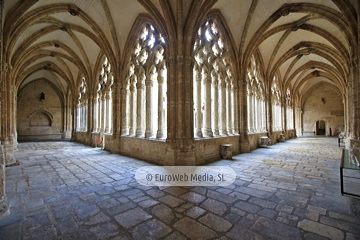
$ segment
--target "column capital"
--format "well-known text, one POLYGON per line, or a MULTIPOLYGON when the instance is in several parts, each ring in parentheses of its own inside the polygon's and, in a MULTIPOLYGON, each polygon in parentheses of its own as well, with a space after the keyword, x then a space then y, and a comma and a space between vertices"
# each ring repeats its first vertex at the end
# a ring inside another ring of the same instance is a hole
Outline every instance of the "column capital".
POLYGON ((145 80, 145 85, 148 87, 152 87, 153 85, 153 83, 154 81, 150 79, 146 79, 148 80, 145 80))

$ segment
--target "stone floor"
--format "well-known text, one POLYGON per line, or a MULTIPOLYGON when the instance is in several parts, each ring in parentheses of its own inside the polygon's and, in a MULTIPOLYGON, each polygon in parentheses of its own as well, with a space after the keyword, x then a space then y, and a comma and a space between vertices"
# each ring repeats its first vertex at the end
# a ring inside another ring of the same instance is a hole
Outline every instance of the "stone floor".
POLYGON ((6 191, 11 210, 11 214, 0 220, 0 239, 10 240, 15 239, 154 239, 303 239, 360 239, 360 217, 349 214, 349 199, 340 195, 339 172, 341 150, 337 145, 337 138, 299 138, 274 145, 266 149, 257 149, 251 153, 238 155, 232 160, 222 160, 211 165, 231 166, 237 172, 237 180, 227 187, 146 187, 138 184, 133 176, 138 167, 150 165, 144 162, 71 142, 44 142, 20 143, 16 155, 21 165, 7 168, 6 179, 6 191))

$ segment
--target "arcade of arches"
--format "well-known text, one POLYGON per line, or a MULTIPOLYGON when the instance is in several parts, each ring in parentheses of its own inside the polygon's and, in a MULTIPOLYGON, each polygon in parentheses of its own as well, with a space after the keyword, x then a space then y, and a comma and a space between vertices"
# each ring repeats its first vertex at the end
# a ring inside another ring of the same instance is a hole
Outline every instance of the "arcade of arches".
POLYGON ((286 140, 297 136, 315 134, 333 136, 343 133, 346 137, 346 145, 360 160, 360 106, 359 65, 360 3, 356 0, 283 0, 269 1, 247 0, 194 0, 190 1, 140 0, 136 1, 96 0, 37 0, 19 1, 1 0, 1 53, 1 144, 3 160, 0 164, 0 213, 6 209, 4 186, 5 167, 16 164, 14 153, 20 140, 65 139, 96 147, 100 145, 109 151, 163 165, 199 165, 221 159, 219 148, 223 144, 233 144, 233 154, 246 153, 258 148, 260 137, 267 136, 273 145, 282 137, 286 140))

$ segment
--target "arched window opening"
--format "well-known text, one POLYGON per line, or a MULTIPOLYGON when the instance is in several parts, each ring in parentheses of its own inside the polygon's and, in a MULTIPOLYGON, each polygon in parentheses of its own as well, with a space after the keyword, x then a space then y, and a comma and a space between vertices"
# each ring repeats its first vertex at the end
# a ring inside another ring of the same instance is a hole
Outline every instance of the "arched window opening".
POLYGON ((281 98, 281 94, 278 82, 277 77, 274 77, 273 80, 273 85, 271 89, 271 93, 272 113, 272 130, 275 131, 281 131, 283 130, 282 123, 282 115, 281 98))
POLYGON ((193 90, 194 104, 194 137, 196 138, 231 135, 238 133, 237 124, 237 108, 235 105, 237 102, 236 85, 234 81, 231 65, 228 56, 228 50, 222 36, 222 34, 219 30, 218 23, 213 19, 205 22, 199 29, 195 40, 194 47, 193 90))
POLYGON ((165 40, 158 30, 152 24, 144 24, 134 47, 133 53, 128 64, 128 73, 126 82, 125 99, 126 104, 125 109, 125 118, 123 118, 123 124, 122 135, 128 135, 138 137, 166 139, 167 119, 167 70, 165 58, 165 40))
POLYGON ((287 88, 286 97, 286 114, 287 130, 291 130, 294 129, 294 117, 293 112, 294 114, 290 90, 288 89, 287 88))
POLYGON ((254 54, 251 59, 251 62, 247 71, 247 114, 248 132, 253 133, 266 132, 266 118, 265 97, 265 92, 264 88, 263 79, 259 73, 259 66, 256 62, 254 54))
POLYGON ((82 78, 81 83, 79 89, 79 93, 76 116, 76 131, 87 131, 87 125, 88 107, 87 90, 87 86, 85 78, 82 78))
POLYGON ((111 66, 107 58, 105 58, 99 75, 97 92, 94 101, 94 122, 95 130, 98 132, 112 133, 112 106, 113 96, 112 87, 114 82, 114 78, 111 70, 111 66))

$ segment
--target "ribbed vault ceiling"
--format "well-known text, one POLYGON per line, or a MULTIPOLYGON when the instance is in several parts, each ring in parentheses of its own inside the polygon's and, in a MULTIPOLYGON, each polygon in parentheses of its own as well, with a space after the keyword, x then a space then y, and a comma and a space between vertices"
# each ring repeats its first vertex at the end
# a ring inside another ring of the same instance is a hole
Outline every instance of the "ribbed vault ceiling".
MULTIPOLYGON (((261 58, 261 66, 268 88, 271 84, 271 80, 276 73, 279 77, 283 91, 289 88, 300 101, 313 87, 322 82, 331 84, 344 94, 351 63, 351 50, 355 43, 356 15, 352 4, 359 4, 355 1, 341 0, 278 0, 274 1, 252 0, 228 0, 206 1, 202 4, 212 4, 212 9, 219 9, 225 20, 235 45, 235 50, 240 61, 239 68, 243 72, 255 51, 261 58)), ((103 56, 107 56, 111 62, 122 62, 126 43, 133 24, 140 13, 157 14, 160 20, 164 18, 163 0, 52 0, 39 0, 19 1, 5 1, 5 42, 7 49, 7 60, 13 68, 18 87, 41 77, 53 82, 65 95, 78 87, 82 75, 87 79, 96 79, 97 71, 96 67, 103 56)), ((184 1, 182 8, 187 12, 192 1, 184 1)), ((177 1, 169 1, 175 6, 177 1)))

